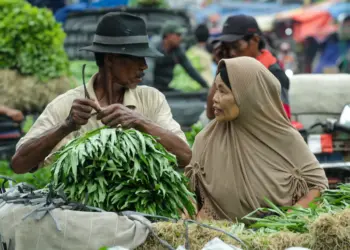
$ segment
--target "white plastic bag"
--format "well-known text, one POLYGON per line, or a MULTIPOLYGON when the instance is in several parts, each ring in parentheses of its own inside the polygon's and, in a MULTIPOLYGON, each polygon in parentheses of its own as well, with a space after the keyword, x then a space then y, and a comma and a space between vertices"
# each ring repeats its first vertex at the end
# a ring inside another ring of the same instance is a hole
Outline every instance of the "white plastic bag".
POLYGON ((202 250, 243 250, 234 246, 229 245, 223 242, 223 241, 216 237, 217 238, 215 238, 207 243, 202 250))

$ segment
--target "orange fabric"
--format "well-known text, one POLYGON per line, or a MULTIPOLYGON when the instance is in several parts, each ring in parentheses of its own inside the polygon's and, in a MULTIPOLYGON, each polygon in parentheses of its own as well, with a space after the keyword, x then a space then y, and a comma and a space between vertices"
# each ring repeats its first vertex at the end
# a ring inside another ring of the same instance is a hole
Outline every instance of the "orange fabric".
POLYGON ((277 62, 277 60, 268 50, 264 49, 262 51, 261 49, 261 54, 257 57, 256 58, 259 62, 263 64, 266 68, 270 68, 269 67, 277 62))

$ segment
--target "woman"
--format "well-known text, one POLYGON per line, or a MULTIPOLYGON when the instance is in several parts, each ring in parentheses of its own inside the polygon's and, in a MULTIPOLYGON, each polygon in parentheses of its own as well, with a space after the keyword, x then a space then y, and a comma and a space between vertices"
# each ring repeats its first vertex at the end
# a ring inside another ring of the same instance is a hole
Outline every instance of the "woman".
POLYGON ((210 123, 196 138, 191 163, 186 168, 186 175, 190 178, 192 186, 196 190, 198 206, 198 218, 226 219, 231 220, 239 219, 257 208, 267 206, 264 200, 264 196, 279 206, 287 206, 298 205, 305 207, 327 187, 328 183, 323 170, 297 130, 293 128, 285 113, 280 97, 280 83, 263 65, 253 58, 240 57, 220 61, 217 76, 215 80, 216 88, 214 99, 215 120, 210 123))

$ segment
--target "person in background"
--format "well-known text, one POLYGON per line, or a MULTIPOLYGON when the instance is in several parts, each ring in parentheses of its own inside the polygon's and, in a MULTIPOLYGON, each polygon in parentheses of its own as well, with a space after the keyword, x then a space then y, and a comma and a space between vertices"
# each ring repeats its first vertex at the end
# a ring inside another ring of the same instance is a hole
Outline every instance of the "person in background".
POLYGON ((282 63, 285 70, 290 70, 294 73, 296 73, 298 69, 297 63, 297 59, 295 54, 291 49, 291 47, 289 43, 283 42, 280 46, 280 50, 278 56, 278 60, 282 63))
MULTIPOLYGON (((191 47, 186 51, 186 55, 193 67, 197 70, 207 83, 209 88, 212 84, 214 79, 215 72, 213 75, 212 68, 212 58, 211 54, 207 51, 207 41, 209 37, 209 30, 205 24, 199 24, 194 31, 197 43, 191 47)), ((183 91, 190 92, 200 90, 202 86, 190 77, 182 66, 178 64, 174 69, 174 76, 169 86, 178 90, 183 91)))
POLYGON ((23 113, 19 110, 0 105, 0 115, 5 115, 10 118, 14 121, 17 122, 21 122, 24 118, 24 117, 23 113))
POLYGON ((173 78, 173 71, 176 64, 180 64, 186 71, 191 78, 198 82, 203 88, 208 88, 207 82, 203 78, 194 68, 188 59, 184 52, 180 46, 182 41, 182 36, 185 31, 186 30, 173 21, 167 21, 162 28, 162 39, 159 44, 156 45, 156 48, 165 56, 163 57, 155 58, 155 62, 153 68, 153 86, 159 90, 162 91, 170 90, 169 85, 173 78))
MULTIPOLYGON (((243 56, 253 57, 263 64, 279 81, 281 85, 281 99, 288 118, 292 117, 289 104, 289 98, 288 93, 290 84, 289 79, 278 63, 277 59, 269 51, 265 49, 265 43, 262 38, 262 33, 254 17, 245 15, 237 15, 231 16, 225 21, 223 28, 222 35, 212 42, 221 42, 220 50, 215 51, 217 56, 223 58, 233 58, 243 56)), ((214 97, 216 87, 214 86, 210 89, 207 101, 207 115, 209 119, 213 119, 215 117, 213 108, 213 95, 214 97)))

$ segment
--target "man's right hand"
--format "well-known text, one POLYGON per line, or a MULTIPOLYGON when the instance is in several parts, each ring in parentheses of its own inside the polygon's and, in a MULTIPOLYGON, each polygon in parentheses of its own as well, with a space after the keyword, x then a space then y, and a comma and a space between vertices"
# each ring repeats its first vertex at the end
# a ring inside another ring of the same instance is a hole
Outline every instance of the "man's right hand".
POLYGON ((81 126, 87 124, 87 123, 91 116, 93 109, 97 112, 101 110, 100 106, 94 100, 90 99, 76 99, 75 101, 74 99, 68 118, 67 116, 66 123, 67 127, 73 131, 80 129, 81 126))

